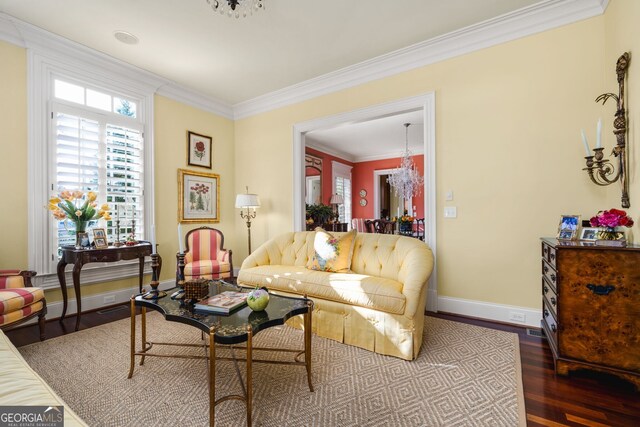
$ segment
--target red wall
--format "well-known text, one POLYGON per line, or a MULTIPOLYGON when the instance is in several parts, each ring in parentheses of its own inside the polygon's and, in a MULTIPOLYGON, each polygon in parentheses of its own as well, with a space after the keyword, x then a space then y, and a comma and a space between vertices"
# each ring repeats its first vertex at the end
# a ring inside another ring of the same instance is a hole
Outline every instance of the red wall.
POLYGON ((332 161, 336 161, 353 167, 355 164, 349 161, 306 147, 305 150, 306 154, 310 154, 323 159, 322 184, 322 203, 328 206, 333 191, 332 184, 332 161))
MULTIPOLYGON (((352 171, 352 191, 353 195, 352 214, 352 218, 374 218, 373 194, 374 191, 373 174, 375 170, 393 169, 399 167, 401 158, 393 158, 380 160, 356 163, 352 171), (367 193, 366 198, 368 204, 364 207, 360 206, 360 198, 359 193, 361 189, 365 189, 367 193)), ((424 218, 424 190, 419 196, 413 197, 412 203, 416 208, 416 217, 420 218, 424 218)), ((424 155, 411 156, 419 173, 424 176, 424 155)), ((395 217, 395 212, 390 214, 395 217)))

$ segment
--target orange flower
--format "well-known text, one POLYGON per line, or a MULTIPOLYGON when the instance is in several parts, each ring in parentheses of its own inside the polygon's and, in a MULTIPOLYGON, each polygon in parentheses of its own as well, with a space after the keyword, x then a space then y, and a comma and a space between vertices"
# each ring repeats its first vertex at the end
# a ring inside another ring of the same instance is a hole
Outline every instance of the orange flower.
POLYGON ((87 194, 87 198, 89 201, 90 202, 94 202, 96 200, 97 196, 98 195, 94 192, 90 191, 87 194))
POLYGON ((64 200, 73 201, 74 199, 73 193, 71 191, 65 190, 60 193, 60 198, 64 200))
POLYGON ((79 219, 83 214, 84 213, 80 210, 76 210, 75 214, 79 219))
POLYGON ((106 204, 104 204, 99 208, 103 211, 109 211, 110 209, 109 205, 105 203, 106 204))
POLYGON ((83 191, 77 190, 72 193, 74 198, 77 199, 79 199, 83 197, 84 195, 83 191))
POLYGON ((66 219, 66 215, 65 212, 60 209, 58 209, 52 212, 54 216, 57 220, 62 220, 66 219))

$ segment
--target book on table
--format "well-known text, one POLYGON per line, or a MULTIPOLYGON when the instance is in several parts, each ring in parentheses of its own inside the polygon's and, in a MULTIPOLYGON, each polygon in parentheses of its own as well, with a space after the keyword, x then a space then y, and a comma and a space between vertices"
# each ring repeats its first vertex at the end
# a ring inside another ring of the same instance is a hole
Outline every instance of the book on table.
POLYGON ((194 304, 194 308, 197 310, 205 311, 214 313, 227 314, 233 310, 247 304, 246 303, 248 293, 230 291, 226 291, 219 294, 204 299, 194 304))

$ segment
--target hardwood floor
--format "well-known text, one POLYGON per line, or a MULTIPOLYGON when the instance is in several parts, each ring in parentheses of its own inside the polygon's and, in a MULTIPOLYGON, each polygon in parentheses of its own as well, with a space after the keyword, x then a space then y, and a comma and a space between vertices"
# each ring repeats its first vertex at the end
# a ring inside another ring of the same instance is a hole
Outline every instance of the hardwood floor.
MULTIPOLYGON (((545 339, 528 335, 525 328, 442 313, 428 313, 431 316, 519 334, 524 392, 528 427, 549 426, 587 426, 591 427, 610 426, 640 426, 640 395, 631 384, 611 376, 584 371, 574 374, 570 377, 555 376, 552 355, 545 339)), ((128 303, 97 311, 83 313, 81 321, 81 330, 129 317, 128 303)), ((34 325, 15 329, 6 333, 14 344, 18 347, 39 341, 38 327, 34 325)), ((65 319, 63 326, 56 320, 47 321, 47 339, 73 332, 75 324, 75 316, 65 319)))

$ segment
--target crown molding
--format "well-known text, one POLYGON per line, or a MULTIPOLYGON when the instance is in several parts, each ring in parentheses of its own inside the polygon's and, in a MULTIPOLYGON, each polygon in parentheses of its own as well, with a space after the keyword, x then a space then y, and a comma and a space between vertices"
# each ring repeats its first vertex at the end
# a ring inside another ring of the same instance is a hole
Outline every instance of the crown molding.
MULTIPOLYGON (((394 153, 381 154, 379 155, 361 156, 355 157, 354 163, 358 163, 374 161, 392 159, 401 159, 404 155, 404 151, 401 151, 394 153)), ((424 153, 424 149, 418 150, 410 150, 411 157, 425 154, 424 153)))
POLYGON ((53 58, 65 57, 65 62, 74 67, 97 70, 106 75, 113 74, 124 76, 138 87, 152 93, 156 93, 205 111, 222 116, 229 119, 233 119, 233 111, 230 104, 197 93, 191 89, 183 87, 163 77, 70 40, 23 21, 4 13, 0 13, 0 39, 5 41, 31 50, 44 57, 53 58))
POLYGON ((600 15, 606 10, 608 0, 545 0, 538 3, 498 17, 422 42, 371 59, 249 100, 238 103, 233 106, 235 119, 241 119, 313 98, 424 66, 489 47, 600 15))
POLYGON ((234 113, 230 104, 216 99, 212 97, 206 96, 174 83, 169 83, 158 88, 156 92, 159 95, 164 96, 202 110, 218 115, 231 120, 234 120, 234 113))
POLYGON ((350 154, 341 150, 339 150, 334 147, 330 147, 316 141, 305 139, 305 146, 321 152, 332 156, 352 163, 355 161, 353 156, 350 154))

